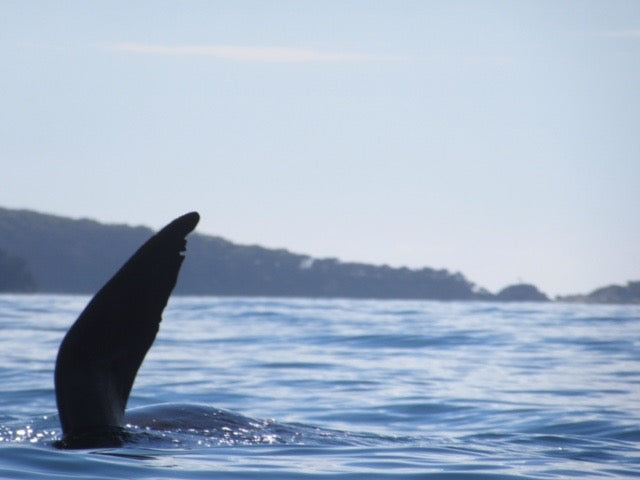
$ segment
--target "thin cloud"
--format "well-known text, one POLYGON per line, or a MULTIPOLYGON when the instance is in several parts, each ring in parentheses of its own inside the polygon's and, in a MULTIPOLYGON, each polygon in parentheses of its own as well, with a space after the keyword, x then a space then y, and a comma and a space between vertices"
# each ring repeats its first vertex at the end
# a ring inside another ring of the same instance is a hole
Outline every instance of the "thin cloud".
POLYGON ((605 36, 615 38, 629 38, 640 39, 640 28, 635 30, 612 31, 606 33, 605 36))
POLYGON ((324 52, 313 49, 254 46, 210 45, 175 46, 155 45, 132 43, 124 43, 115 45, 110 49, 122 52, 136 54, 174 56, 189 56, 210 57, 227 60, 246 62, 291 63, 333 62, 393 61, 402 59, 401 57, 373 55, 352 53, 338 53, 324 52))

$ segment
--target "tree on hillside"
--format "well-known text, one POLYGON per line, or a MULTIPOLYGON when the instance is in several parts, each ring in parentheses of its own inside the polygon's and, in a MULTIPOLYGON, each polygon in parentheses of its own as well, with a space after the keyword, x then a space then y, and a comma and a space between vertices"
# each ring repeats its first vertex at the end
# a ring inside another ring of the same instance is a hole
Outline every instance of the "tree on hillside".
POLYGON ((11 256, 0 250, 0 292, 29 292, 35 290, 35 282, 33 277, 27 267, 25 262, 22 258, 11 256))

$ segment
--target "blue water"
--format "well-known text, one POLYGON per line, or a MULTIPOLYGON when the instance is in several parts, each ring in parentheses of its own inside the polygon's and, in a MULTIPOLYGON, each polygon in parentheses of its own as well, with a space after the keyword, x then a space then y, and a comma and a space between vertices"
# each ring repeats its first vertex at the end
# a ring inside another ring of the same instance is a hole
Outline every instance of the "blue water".
POLYGON ((129 402, 132 442, 123 448, 61 451, 51 445, 60 435, 53 390, 53 369, 58 342, 89 298, 74 296, 0 296, 0 478, 8 478, 327 479, 481 479, 640 478, 640 306, 537 304, 450 303, 440 302, 172 297, 157 339, 140 370, 129 402))

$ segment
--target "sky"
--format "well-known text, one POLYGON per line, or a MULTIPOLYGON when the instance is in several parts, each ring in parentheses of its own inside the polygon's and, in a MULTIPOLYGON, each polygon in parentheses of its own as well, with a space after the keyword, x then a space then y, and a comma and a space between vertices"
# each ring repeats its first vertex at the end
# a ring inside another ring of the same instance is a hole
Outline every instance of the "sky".
POLYGON ((198 210, 202 218, 198 231, 245 244, 259 244, 314 256, 395 266, 446 268, 493 292, 515 282, 531 282, 550 295, 584 293, 604 285, 640 278, 640 1, 316 1, 22 1, 0 0, 0 206, 158 228, 185 211, 198 210))

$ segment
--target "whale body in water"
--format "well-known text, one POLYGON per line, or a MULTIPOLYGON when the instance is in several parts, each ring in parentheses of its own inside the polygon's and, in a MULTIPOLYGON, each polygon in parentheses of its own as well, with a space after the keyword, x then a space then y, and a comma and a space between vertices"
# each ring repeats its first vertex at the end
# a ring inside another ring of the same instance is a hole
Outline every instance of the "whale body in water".
POLYGON ((56 446, 63 448, 84 448, 122 445, 127 439, 124 416, 128 398, 138 370, 158 331, 164 309, 177 280, 186 249, 186 236, 195 229, 200 217, 197 212, 190 212, 174 220, 150 238, 132 256, 95 295, 66 334, 59 348, 55 370, 55 385, 57 405, 63 436, 56 446))
POLYGON ((379 436, 331 430, 300 424, 286 424, 268 420, 258 420, 231 412, 201 405, 183 404, 164 404, 141 407, 125 413, 128 400, 137 373, 158 332, 164 308, 176 283, 186 249, 186 236, 195 229, 200 217, 197 212, 191 212, 174 220, 150 238, 131 257, 94 296, 65 335, 58 352, 55 369, 55 388, 62 438, 54 443, 55 447, 71 449, 117 447, 130 443, 166 445, 165 435, 171 436, 171 446, 175 441, 188 443, 196 436, 196 444, 226 445, 237 444, 278 443, 314 445, 359 445, 379 441, 379 436))

